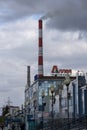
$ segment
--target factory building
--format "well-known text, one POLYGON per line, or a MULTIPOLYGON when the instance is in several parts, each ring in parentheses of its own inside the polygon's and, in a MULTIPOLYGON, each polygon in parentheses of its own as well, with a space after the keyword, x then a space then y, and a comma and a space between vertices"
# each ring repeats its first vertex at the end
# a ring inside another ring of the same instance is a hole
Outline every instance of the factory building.
MULTIPOLYGON (((69 108, 67 108, 67 87, 64 83, 65 78, 64 73, 62 74, 58 72, 58 75, 54 73, 54 76, 53 74, 50 76, 43 76, 39 78, 36 74, 35 78, 34 76, 34 80, 33 84, 30 85, 27 90, 27 98, 26 98, 28 102, 26 105, 27 112, 26 115, 26 119, 27 127, 29 127, 29 124, 30 120, 32 121, 36 120, 37 121, 42 119, 42 113, 43 111, 43 116, 44 120, 47 119, 51 119, 52 117, 52 99, 51 86, 54 86, 54 90, 53 97, 54 98, 53 105, 53 109, 54 117, 55 119, 62 118, 67 118, 68 110, 69 112, 69 118, 76 118, 80 117, 84 114, 87 114, 87 106, 86 99, 87 97, 86 82, 87 77, 86 74, 79 74, 81 73, 77 72, 76 76, 74 76, 70 75, 70 79, 71 81, 69 85, 69 91, 70 95, 69 102, 69 108), (43 96, 43 90, 44 92, 44 99, 43 96)), ((65 74, 66 76, 66 73, 65 74)))
MULTIPOLYGON (((39 78, 33 83, 29 89, 29 97, 30 107, 29 105, 32 114, 35 114, 33 113, 35 108, 35 111, 37 111, 36 117, 38 118, 41 117, 41 113, 43 108, 41 107, 43 107, 42 102, 42 93, 44 90, 44 104, 45 102, 44 111, 44 116, 45 114, 50 117, 51 115, 51 95, 52 97, 51 92, 51 86, 54 86, 55 92, 54 91, 55 100, 54 98, 55 102, 54 105, 56 112, 57 116, 59 112, 59 105, 58 98, 57 98, 59 94, 59 89, 60 89, 65 78, 64 76, 62 77, 49 76, 45 76, 41 78, 39 78)), ((71 80, 74 80, 75 78, 76 77, 71 77, 71 80)))
MULTIPOLYGON (((26 130, 30 129, 29 128, 30 122, 33 123, 35 123, 35 119, 37 121, 43 118, 42 117, 43 115, 44 120, 47 119, 51 119, 52 117, 52 113, 53 111, 54 118, 67 118, 68 111, 69 113, 70 118, 75 118, 82 115, 83 114, 87 114, 87 105, 86 100, 87 96, 86 83, 86 73, 85 75, 81 75, 79 72, 75 75, 74 76, 71 69, 62 69, 58 67, 56 66, 58 65, 54 65, 52 69, 51 74, 50 76, 46 76, 44 75, 43 64, 43 34, 42 30, 43 26, 42 24, 42 20, 39 20, 38 23, 39 36, 38 41, 38 74, 34 76, 34 81, 31 85, 30 80, 30 68, 28 65, 27 72, 27 84, 25 90, 25 102, 26 118, 25 116, 26 122, 26 130), (67 87, 64 83, 65 77, 68 75, 70 78, 70 82, 68 92, 69 90, 69 108, 67 108, 67 87), (54 87, 54 91, 52 93, 51 88, 52 87, 54 87)), ((33 124, 32 128, 34 126, 33 124)))
POLYGON ((30 120, 33 121, 34 119, 37 120, 41 120, 42 116, 42 112, 43 112, 43 116, 44 120, 47 119, 51 119, 52 115, 52 99, 51 86, 53 86, 55 91, 54 90, 53 96, 54 100, 53 102, 53 106, 54 118, 60 118, 62 113, 61 114, 62 110, 61 103, 59 100, 60 96, 60 91, 63 90, 63 85, 65 78, 65 77, 68 73, 70 76, 71 82, 75 80, 76 78, 77 77, 72 75, 72 70, 70 69, 58 69, 58 67, 57 66, 53 66, 52 70, 52 74, 49 76, 40 76, 40 78, 37 74, 34 78, 34 82, 31 85, 26 87, 25 92, 25 101, 27 114, 26 115, 26 120, 27 128, 29 127, 28 125, 30 120), (44 92, 44 99, 43 96, 43 90, 44 92))

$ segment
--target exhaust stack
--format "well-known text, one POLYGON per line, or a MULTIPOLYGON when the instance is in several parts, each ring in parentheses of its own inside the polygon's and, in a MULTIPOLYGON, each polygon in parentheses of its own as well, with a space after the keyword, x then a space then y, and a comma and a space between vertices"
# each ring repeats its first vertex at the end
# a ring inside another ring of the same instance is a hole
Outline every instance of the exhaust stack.
POLYGON ((43 26, 41 18, 38 22, 39 26, 38 24, 39 31, 39 35, 38 48, 39 49, 38 52, 38 76, 41 77, 43 76, 43 41, 42 34, 43 36, 42 31, 42 27, 43 29, 42 25, 43 26))
POLYGON ((27 84, 29 88, 30 86, 30 66, 27 66, 27 84))

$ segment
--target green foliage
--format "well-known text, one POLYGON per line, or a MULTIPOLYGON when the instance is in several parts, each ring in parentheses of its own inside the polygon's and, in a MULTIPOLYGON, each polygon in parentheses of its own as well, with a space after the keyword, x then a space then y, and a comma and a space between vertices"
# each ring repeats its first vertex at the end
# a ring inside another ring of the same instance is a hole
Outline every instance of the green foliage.
POLYGON ((0 116, 0 125, 3 124, 4 124, 5 117, 4 116, 0 116))
POLYGON ((5 116, 8 112, 9 114, 9 106, 6 105, 3 109, 2 114, 2 116, 5 116))
POLYGON ((2 108, 2 115, 0 117, 0 125, 4 124, 5 118, 5 116, 8 112, 9 114, 9 106, 6 105, 6 106, 2 108))

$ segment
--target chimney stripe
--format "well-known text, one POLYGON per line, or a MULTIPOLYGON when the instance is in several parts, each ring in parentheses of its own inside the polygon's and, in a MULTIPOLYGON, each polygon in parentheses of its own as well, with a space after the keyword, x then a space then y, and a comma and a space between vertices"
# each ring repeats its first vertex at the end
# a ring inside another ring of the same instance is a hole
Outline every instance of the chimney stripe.
POLYGON ((42 38, 39 38, 39 47, 42 47, 42 38))
POLYGON ((43 65, 43 57, 41 56, 39 56, 39 65, 43 65))
POLYGON ((42 29, 42 20, 39 20, 39 29, 42 29))

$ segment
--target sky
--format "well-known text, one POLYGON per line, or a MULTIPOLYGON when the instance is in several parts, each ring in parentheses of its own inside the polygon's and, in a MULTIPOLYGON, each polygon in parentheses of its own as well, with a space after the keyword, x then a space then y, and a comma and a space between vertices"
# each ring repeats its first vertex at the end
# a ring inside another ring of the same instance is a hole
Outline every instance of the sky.
POLYGON ((51 74, 51 70, 53 65, 57 65, 60 68, 67 68, 75 70, 73 71, 81 70, 85 72, 87 72, 87 57, 86 59, 87 53, 87 0, 0 0, 0 107, 2 107, 7 103, 8 97, 9 97, 11 101, 11 105, 19 105, 19 106, 24 103, 24 92, 27 81, 27 66, 30 65, 31 67, 31 82, 32 84, 34 78, 33 78, 38 72, 38 20, 41 19, 43 20, 43 46, 44 68, 44 75, 49 75, 51 74))

